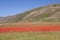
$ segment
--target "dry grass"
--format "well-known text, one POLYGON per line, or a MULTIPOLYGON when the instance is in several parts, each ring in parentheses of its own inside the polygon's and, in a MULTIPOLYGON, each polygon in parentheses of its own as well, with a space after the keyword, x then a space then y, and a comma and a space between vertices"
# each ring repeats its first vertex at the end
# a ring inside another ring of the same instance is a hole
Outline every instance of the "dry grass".
POLYGON ((60 32, 16 32, 14 33, 0 33, 0 40, 60 40, 60 32))
POLYGON ((17 22, 15 23, 8 23, 0 24, 0 27, 9 27, 14 26, 12 27, 16 26, 17 27, 22 26, 26 26, 24 27, 29 26, 43 26, 41 27, 46 26, 52 26, 50 25, 55 26, 60 26, 60 22, 46 22, 34 23, 29 23, 25 22, 27 23, 20 22, 22 23, 17 22))

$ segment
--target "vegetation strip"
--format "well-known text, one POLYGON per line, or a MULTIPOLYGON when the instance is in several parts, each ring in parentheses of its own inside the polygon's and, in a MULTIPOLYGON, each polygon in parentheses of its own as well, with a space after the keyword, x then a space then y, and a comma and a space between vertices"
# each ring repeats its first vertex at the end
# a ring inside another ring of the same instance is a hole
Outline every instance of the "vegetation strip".
POLYGON ((32 31, 30 32, 41 31, 60 31, 60 27, 7 27, 3 28, 5 27, 0 27, 0 32, 27 32, 32 31))

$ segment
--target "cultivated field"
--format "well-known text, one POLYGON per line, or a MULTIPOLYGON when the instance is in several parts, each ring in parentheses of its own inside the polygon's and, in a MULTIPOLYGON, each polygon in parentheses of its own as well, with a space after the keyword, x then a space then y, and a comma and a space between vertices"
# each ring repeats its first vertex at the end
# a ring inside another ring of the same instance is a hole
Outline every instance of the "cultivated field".
POLYGON ((0 24, 0 40, 60 40, 60 23, 8 23, 6 24, 0 24))

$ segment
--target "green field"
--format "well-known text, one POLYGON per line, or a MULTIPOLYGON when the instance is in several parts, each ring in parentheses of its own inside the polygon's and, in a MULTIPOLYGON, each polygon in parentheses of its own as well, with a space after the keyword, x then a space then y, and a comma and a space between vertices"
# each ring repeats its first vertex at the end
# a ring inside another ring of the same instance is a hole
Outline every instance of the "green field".
POLYGON ((16 32, 10 33, 12 32, 8 33, 0 33, 0 40, 60 40, 60 32, 16 32))

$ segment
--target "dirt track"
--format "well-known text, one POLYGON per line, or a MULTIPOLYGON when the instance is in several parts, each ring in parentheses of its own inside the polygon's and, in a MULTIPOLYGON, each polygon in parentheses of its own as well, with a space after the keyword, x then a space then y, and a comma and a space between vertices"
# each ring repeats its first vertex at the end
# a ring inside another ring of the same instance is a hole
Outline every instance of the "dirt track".
POLYGON ((60 31, 60 25, 59 24, 57 25, 58 24, 54 25, 50 24, 51 25, 28 25, 16 26, 11 26, 5 27, 1 26, 3 27, 0 26, 0 32, 25 32, 32 31, 30 32, 41 31, 60 31))

